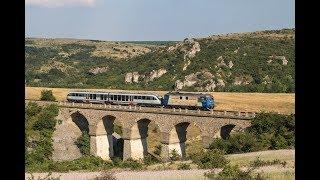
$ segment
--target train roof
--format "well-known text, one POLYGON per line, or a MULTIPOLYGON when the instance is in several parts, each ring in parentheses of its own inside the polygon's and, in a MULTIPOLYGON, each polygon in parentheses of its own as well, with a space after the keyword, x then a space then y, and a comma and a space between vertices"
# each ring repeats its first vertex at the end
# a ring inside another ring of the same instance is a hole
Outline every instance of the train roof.
POLYGON ((168 92, 170 93, 166 93, 166 95, 170 95, 185 96, 213 96, 211 94, 205 93, 207 94, 199 93, 185 92, 168 92))

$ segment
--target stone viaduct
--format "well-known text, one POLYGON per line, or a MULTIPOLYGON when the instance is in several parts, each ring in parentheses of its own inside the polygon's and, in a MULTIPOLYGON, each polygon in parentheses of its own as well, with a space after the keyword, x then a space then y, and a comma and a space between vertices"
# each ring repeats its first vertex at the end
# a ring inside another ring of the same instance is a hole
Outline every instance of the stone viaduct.
POLYGON ((250 119, 254 117, 254 113, 219 111, 196 111, 177 109, 149 108, 145 107, 137 107, 109 105, 63 103, 59 103, 60 108, 57 125, 53 137, 54 153, 53 151, 54 160, 61 160, 74 159, 80 156, 79 151, 74 143, 75 139, 81 135, 82 131, 86 130, 90 136, 90 153, 95 156, 98 156, 107 161, 114 156, 113 142, 114 127, 115 123, 120 124, 122 128, 123 150, 123 159, 133 158, 134 159, 142 159, 148 152, 147 146, 148 128, 150 123, 154 123, 158 128, 161 144, 162 144, 161 153, 163 160, 168 160, 173 149, 175 149, 181 156, 185 156, 187 127, 191 124, 199 128, 202 140, 203 148, 208 148, 210 143, 216 138, 220 137, 225 138, 232 131, 241 131, 250 126, 250 119))

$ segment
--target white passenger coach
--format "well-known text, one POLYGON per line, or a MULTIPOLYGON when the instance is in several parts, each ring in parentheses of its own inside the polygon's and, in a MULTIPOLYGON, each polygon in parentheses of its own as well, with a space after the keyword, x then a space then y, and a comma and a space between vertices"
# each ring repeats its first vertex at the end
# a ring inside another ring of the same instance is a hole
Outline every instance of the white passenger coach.
POLYGON ((98 92, 76 91, 71 91, 67 96, 67 101, 72 102, 94 103, 115 104, 134 105, 155 106, 161 106, 161 97, 158 96, 154 94, 131 93, 121 92, 98 92))

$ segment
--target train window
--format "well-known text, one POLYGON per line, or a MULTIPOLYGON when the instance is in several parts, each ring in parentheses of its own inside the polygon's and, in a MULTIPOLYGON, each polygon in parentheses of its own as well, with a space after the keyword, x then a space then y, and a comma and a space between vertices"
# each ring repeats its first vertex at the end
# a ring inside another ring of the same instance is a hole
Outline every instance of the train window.
POLYGON ((134 96, 134 99, 138 99, 137 96, 134 96))
POLYGON ((182 96, 180 96, 180 99, 182 99, 182 96))
POLYGON ((186 97, 186 100, 188 100, 188 97, 186 97))
POLYGON ((125 101, 125 95, 122 95, 121 97, 121 101, 125 101))
POLYGON ((93 94, 93 99, 96 99, 96 94, 93 94))
POLYGON ((118 99, 118 101, 121 101, 121 95, 117 95, 118 99))
POLYGON ((116 101, 117 101, 117 95, 112 95, 112 99, 116 101))
POLYGON ((90 99, 92 99, 92 94, 89 95, 90 99))
POLYGON ((156 100, 156 98, 154 97, 152 97, 152 100, 156 100))
POLYGON ((142 100, 145 100, 146 98, 146 96, 142 96, 142 100))
POLYGON ((138 99, 142 99, 142 97, 140 96, 138 96, 138 99))
POLYGON ((125 96, 125 101, 129 101, 129 96, 125 96))

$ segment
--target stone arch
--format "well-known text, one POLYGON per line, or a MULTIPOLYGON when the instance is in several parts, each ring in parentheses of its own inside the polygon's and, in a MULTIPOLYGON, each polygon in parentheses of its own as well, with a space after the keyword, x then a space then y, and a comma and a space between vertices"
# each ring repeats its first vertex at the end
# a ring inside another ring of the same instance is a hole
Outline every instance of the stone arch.
POLYGON ((89 123, 87 118, 82 114, 78 111, 77 111, 73 113, 72 112, 71 117, 72 121, 75 123, 80 130, 81 132, 85 131, 89 133, 89 123))
POLYGON ((226 139, 230 137, 230 133, 236 129, 236 125, 234 124, 227 124, 223 125, 219 127, 214 135, 214 138, 219 138, 226 139))
POLYGON ((151 122, 151 120, 147 118, 141 118, 143 119, 138 119, 134 124, 130 126, 130 139, 125 140, 124 149, 124 153, 123 158, 126 159, 130 158, 137 159, 143 159, 148 153, 148 146, 147 141, 149 125, 151 122))
POLYGON ((114 130, 114 124, 116 117, 111 115, 107 115, 103 116, 101 120, 100 120, 95 124, 94 133, 95 134, 99 135, 103 134, 107 134, 109 135, 113 134, 114 130))
POLYGON ((220 135, 222 139, 226 139, 230 137, 231 130, 232 131, 235 127, 237 125, 232 124, 229 124, 222 126, 220 130, 220 135))
POLYGON ((114 144, 115 140, 114 129, 114 124, 116 120, 116 117, 112 115, 105 115, 100 120, 99 118, 93 126, 93 130, 92 134, 93 134, 90 138, 90 146, 91 154, 98 156, 105 160, 109 160, 110 158, 114 157, 114 144))
POLYGON ((182 157, 186 157, 186 149, 187 147, 186 142, 188 138, 187 137, 187 132, 189 127, 193 126, 199 131, 199 135, 201 138, 202 130, 197 123, 188 121, 183 121, 174 125, 174 127, 170 130, 169 135, 169 142, 168 146, 169 154, 169 156, 174 149, 175 149, 178 154, 182 157))

